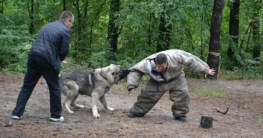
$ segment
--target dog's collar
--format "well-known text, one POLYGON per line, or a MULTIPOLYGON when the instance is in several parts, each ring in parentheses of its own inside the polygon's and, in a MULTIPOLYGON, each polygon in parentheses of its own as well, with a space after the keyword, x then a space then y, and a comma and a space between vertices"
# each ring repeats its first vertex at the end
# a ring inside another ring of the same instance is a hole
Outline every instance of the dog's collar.
POLYGON ((107 80, 109 79, 105 76, 104 75, 102 72, 102 70, 101 68, 100 75, 106 80, 107 80))

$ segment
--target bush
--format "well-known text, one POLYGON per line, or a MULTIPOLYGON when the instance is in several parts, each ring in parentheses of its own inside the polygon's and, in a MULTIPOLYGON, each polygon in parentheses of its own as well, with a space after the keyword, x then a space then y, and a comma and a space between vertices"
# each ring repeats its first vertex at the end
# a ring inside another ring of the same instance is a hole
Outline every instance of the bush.
POLYGON ((27 59, 28 52, 31 46, 31 44, 33 40, 29 34, 27 34, 27 30, 26 26, 16 26, 11 25, 2 27, 0 28, 4 28, 0 31, 0 45, 2 46, 0 50, 0 70, 4 69, 8 71, 13 71, 19 73, 25 72, 27 59))

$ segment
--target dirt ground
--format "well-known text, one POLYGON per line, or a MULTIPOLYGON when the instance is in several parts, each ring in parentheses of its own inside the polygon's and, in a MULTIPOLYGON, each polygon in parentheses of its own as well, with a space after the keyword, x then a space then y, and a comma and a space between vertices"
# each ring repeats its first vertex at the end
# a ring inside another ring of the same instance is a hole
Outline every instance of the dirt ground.
POLYGON ((10 115, 15 105, 17 97, 23 81, 23 76, 0 72, 0 102, 1 106, 0 110, 0 137, 30 137, 34 138, 39 137, 59 137, 63 138, 80 137, 87 137, 91 138, 96 137, 119 138, 117 137, 130 138, 161 138, 159 137, 172 138, 207 138, 216 137, 225 138, 229 137, 238 138, 242 137, 247 138, 261 138, 263 135, 263 81, 253 80, 227 80, 221 79, 214 81, 199 79, 188 79, 189 91, 191 96, 190 111, 188 114, 188 122, 182 122, 174 120, 172 116, 171 107, 172 103, 169 99, 168 93, 166 93, 153 109, 142 118, 128 118, 126 114, 136 100, 140 90, 139 88, 131 93, 128 93, 124 87, 125 83, 113 87, 111 91, 105 95, 110 106, 114 108, 114 111, 107 111, 101 108, 100 112, 101 118, 95 119, 92 117, 90 104, 91 98, 86 96, 81 96, 78 101, 87 107, 84 109, 76 109, 74 114, 63 112, 66 121, 62 123, 55 123, 49 121, 50 114, 49 109, 49 94, 42 80, 39 82, 26 106, 26 110, 21 120, 17 121, 10 119, 10 115), (208 88, 212 90, 222 91, 231 95, 223 98, 209 95, 198 95, 193 93, 194 90, 208 88), (200 127, 200 122, 201 116, 209 116, 214 118, 213 127, 206 129, 200 127), (224 111, 229 107, 229 111, 225 114, 218 113, 216 109, 224 111))

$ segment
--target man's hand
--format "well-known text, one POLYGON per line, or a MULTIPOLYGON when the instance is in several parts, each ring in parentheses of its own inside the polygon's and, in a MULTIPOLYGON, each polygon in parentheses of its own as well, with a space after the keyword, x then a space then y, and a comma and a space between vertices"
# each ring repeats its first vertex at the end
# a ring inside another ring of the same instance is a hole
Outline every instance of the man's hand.
POLYGON ((137 87, 134 87, 136 86, 130 85, 128 87, 127 85, 127 90, 130 92, 137 87))
POLYGON ((128 88, 128 91, 130 92, 135 88, 128 88))
POLYGON ((65 60, 61 61, 61 63, 65 64, 69 63, 65 60))
POLYGON ((212 68, 213 69, 209 69, 207 73, 205 74, 205 78, 207 78, 207 75, 214 75, 216 73, 214 69, 212 68))

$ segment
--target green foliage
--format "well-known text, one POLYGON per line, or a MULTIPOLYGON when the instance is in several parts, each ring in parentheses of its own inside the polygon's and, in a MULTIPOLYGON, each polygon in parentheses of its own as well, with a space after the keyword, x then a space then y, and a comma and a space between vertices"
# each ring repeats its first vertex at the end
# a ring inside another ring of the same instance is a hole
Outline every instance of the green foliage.
MULTIPOLYGON (((183 1, 177 0, 170 0, 134 1, 122 0, 119 13, 117 13, 117 18, 116 23, 120 28, 118 43, 118 50, 116 54, 116 59, 112 60, 108 42, 107 41, 110 1, 103 1, 89 0, 87 4, 86 1, 79 1, 80 10, 75 8, 77 3, 67 2, 66 8, 75 14, 75 20, 72 35, 70 53, 67 59, 70 63, 62 65, 62 71, 79 70, 84 71, 88 69, 106 66, 112 63, 121 65, 127 68, 132 66, 149 55, 155 53, 157 44, 159 37, 159 24, 160 16, 163 11, 167 11, 170 16, 166 23, 171 23, 173 30, 171 36, 172 41, 171 48, 176 48, 184 50, 196 55, 204 60, 207 59, 208 49, 210 34, 210 29, 213 1, 203 0, 195 0, 197 1, 187 0, 183 1)), ((1 21, 0 24, 0 65, 1 69, 22 72, 25 70, 27 53, 35 36, 28 35, 29 13, 29 7, 32 1, 23 0, 17 1, 5 1, 4 14, 0 14, 1 21)), ((262 78, 262 64, 263 60, 255 61, 251 55, 253 42, 251 38, 248 44, 248 35, 246 31, 248 25, 253 19, 253 14, 261 8, 262 13, 262 7, 258 4, 261 0, 253 0, 251 1, 241 1, 240 9, 239 42, 243 40, 246 45, 241 48, 235 48, 235 56, 241 67, 233 67, 230 62, 226 53, 230 42, 228 34, 229 28, 229 13, 230 1, 228 1, 228 5, 224 8, 221 32, 221 52, 220 75, 225 76, 230 79, 255 78, 262 78)), ((63 8, 63 1, 56 1, 34 0, 34 17, 33 21, 37 32, 47 23, 58 19, 58 17, 63 8)), ((204 76, 191 72, 187 72, 187 76, 199 78, 204 76)), ((262 23, 259 30, 262 35, 262 23)), ((262 14, 260 14, 260 21, 262 21, 262 14)), ((261 58, 263 57, 261 52, 261 58)))
MULTIPOLYGON (((113 85, 111 89, 111 91, 122 92, 124 91, 125 93, 126 88, 126 82, 128 82, 124 79, 122 80, 117 84, 119 85, 113 85)), ((128 91, 129 90, 126 91, 127 93, 128 91)))
POLYGON ((98 68, 103 67, 108 65, 108 64, 107 60, 108 61, 106 53, 108 52, 103 51, 102 52, 94 53, 92 53, 90 59, 89 57, 89 61, 88 61, 91 68, 98 68))
POLYGON ((257 116, 257 120, 261 123, 263 122, 263 116, 257 116))
POLYGON ((67 64, 63 64, 62 62, 61 67, 61 73, 63 74, 65 72, 87 72, 91 70, 91 69, 88 64, 87 62, 80 62, 82 63, 77 62, 73 59, 69 57, 65 59, 67 60, 65 61, 69 62, 67 64))
POLYGON ((28 52, 31 46, 32 38, 27 33, 26 27, 24 26, 6 25, 8 26, 0 26, 2 28, 0 32, 0 45, 3 45, 0 49, 0 70, 4 69, 8 71, 12 71, 20 73, 25 71, 26 64, 28 52))
POLYGON ((262 71, 263 65, 259 66, 249 66, 241 68, 236 67, 232 72, 232 70, 228 70, 222 69, 220 72, 221 75, 225 78, 230 80, 245 79, 263 79, 263 69, 262 71))
POLYGON ((202 88, 204 89, 198 89, 194 91, 193 92, 194 95, 200 96, 205 95, 205 96, 220 97, 227 97, 232 96, 228 93, 212 89, 206 88, 202 88))
MULTIPOLYGON (((228 57, 226 53, 227 53, 227 48, 222 50, 223 51, 221 57, 221 66, 220 74, 226 78, 229 79, 262 79, 263 77, 263 72, 262 67, 263 69, 263 63, 262 65, 263 60, 256 60, 252 57, 251 53, 245 53, 243 49, 235 47, 232 47, 232 48, 234 52, 234 57, 238 63, 240 65, 237 67, 233 66, 227 57, 228 57)), ((261 57, 263 56, 261 53, 261 57)))
POLYGON ((27 43, 22 43, 24 44, 19 44, 19 46, 14 46, 13 50, 9 53, 8 52, 5 54, 3 54, 7 56, 4 58, 3 59, 8 62, 10 63, 6 66, 6 70, 15 72, 20 73, 21 73, 25 72, 27 63, 28 52, 31 46, 31 44, 27 43))

